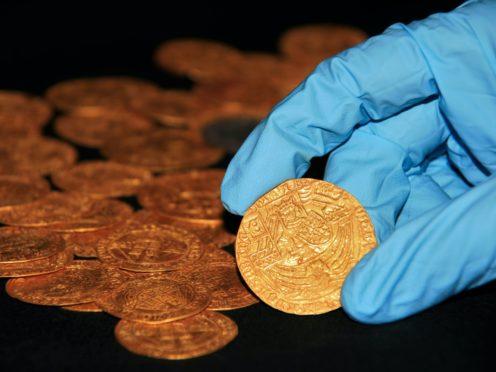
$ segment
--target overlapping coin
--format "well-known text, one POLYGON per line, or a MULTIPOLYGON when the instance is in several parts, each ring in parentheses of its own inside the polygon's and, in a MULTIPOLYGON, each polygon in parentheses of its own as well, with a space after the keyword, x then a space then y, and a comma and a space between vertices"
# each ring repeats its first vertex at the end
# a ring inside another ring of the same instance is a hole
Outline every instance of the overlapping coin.
POLYGON ((132 212, 132 208, 127 204, 122 201, 97 198, 79 193, 72 193, 52 192, 46 196, 30 203, 14 206, 7 208, 0 208, 0 222, 9 225, 16 226, 39 227, 48 227, 54 230, 67 232, 74 231, 90 231, 104 228, 125 220, 132 212))
POLYGON ((90 195, 106 197, 115 197, 120 196, 133 195, 139 187, 143 184, 145 180, 151 179, 152 175, 148 170, 141 168, 117 163, 100 161, 89 161, 79 163, 69 168, 54 173, 51 178, 53 183, 63 190, 74 191, 90 195))
POLYGON ((60 116, 55 120, 55 131, 61 136, 72 142, 83 146, 101 148, 107 141, 119 141, 119 138, 143 134, 151 131, 154 127, 153 123, 145 117, 134 112, 123 110, 113 110, 106 108, 91 107, 73 110, 68 114, 60 116))
POLYGON ((110 141, 106 142, 102 149, 102 154, 111 160, 120 163, 142 167, 155 172, 163 172, 183 169, 196 168, 203 168, 216 163, 223 157, 224 151, 210 146, 199 141, 197 137, 188 136, 188 133, 177 130, 171 130, 161 129, 142 135, 123 138, 118 141, 110 141))
POLYGON ((6 290, 9 295, 22 301, 39 305, 63 306, 94 302, 95 301, 119 286, 129 277, 118 270, 104 265, 98 261, 80 260, 74 262, 62 269, 53 273, 25 278, 10 279, 7 283, 6 290))
POLYGON ((64 81, 53 86, 46 92, 46 97, 54 106, 63 111, 69 111, 81 108, 89 108, 102 107, 114 109, 130 108, 130 102, 135 96, 149 93, 153 93, 159 89, 155 84, 133 77, 96 77, 94 78, 77 79, 64 81))
POLYGON ((13 175, 0 175, 0 208, 12 206, 31 202, 44 196, 50 192, 50 184, 43 178, 36 175, 31 176, 13 175))
POLYGON ((220 198, 220 185, 225 171, 218 169, 202 170, 192 171, 171 174, 158 177, 145 184, 138 192, 138 199, 140 204, 146 209, 159 212, 173 218, 216 223, 222 216, 224 210, 220 198))
POLYGON ((189 318, 170 323, 156 324, 149 324, 125 320, 121 320, 116 327, 115 332, 116 338, 126 349, 138 354, 156 358, 173 359, 184 359, 202 356, 216 351, 225 346, 237 336, 238 332, 236 324, 229 318, 219 313, 209 311, 205 311, 199 314, 189 318))
POLYGON ((30 137, 20 140, 5 141, 0 143, 0 174, 9 174, 22 175, 20 174, 46 175, 73 164, 77 158, 77 152, 73 147, 66 143, 54 139, 41 137, 30 137))
POLYGON ((284 312, 303 315, 310 314, 321 314, 340 307, 340 290, 346 276, 362 256, 372 249, 376 243, 373 226, 364 208, 351 194, 328 182, 311 179, 296 179, 284 182, 258 199, 247 211, 242 220, 236 240, 236 257, 240 272, 248 285, 259 298, 271 306, 284 312))
POLYGON ((117 317, 132 320, 150 323, 159 323, 168 322, 189 317, 198 313, 205 309, 208 305, 210 301, 210 293, 202 287, 195 287, 186 283, 164 278, 151 276, 151 277, 132 280, 127 281, 109 295, 96 300, 97 305, 107 312, 117 317))

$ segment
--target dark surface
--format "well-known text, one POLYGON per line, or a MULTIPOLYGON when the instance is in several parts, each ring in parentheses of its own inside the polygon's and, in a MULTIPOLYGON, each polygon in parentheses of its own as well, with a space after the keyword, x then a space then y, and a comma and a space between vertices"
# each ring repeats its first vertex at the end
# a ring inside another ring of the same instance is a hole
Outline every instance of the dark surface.
MULTIPOLYGON (((238 323, 240 333, 234 342, 215 354, 186 361, 165 361, 142 357, 129 353, 115 341, 112 331, 117 319, 105 314, 75 313, 56 308, 29 305, 12 299, 0 290, 0 370, 72 370, 177 371, 269 370, 398 371, 413 370, 417 371, 480 370, 493 361, 494 330, 496 325, 496 282, 465 293, 418 315, 389 325, 367 326, 351 321, 341 309, 324 315, 299 317, 285 314, 261 304, 246 309, 224 312, 238 323)), ((323 21, 345 23, 361 27, 373 36, 396 21, 406 22, 422 18, 435 11, 449 10, 461 2, 457 1, 415 2, 408 3, 379 1, 371 2, 328 3, 326 9, 314 2, 296 3, 277 12, 252 3, 234 4, 228 6, 206 3, 199 7, 192 3, 173 4, 169 2, 156 4, 140 1, 128 6, 115 2, 68 2, 64 3, 13 1, 0 3, 0 30, 2 50, 0 57, 0 89, 18 89, 40 94, 51 84, 66 78, 101 75, 131 75, 153 80, 165 86, 188 86, 188 80, 168 76, 154 66, 151 57, 154 48, 160 41, 179 36, 195 36, 208 37, 228 42, 244 50, 275 50, 277 37, 287 28, 298 24, 323 21)), ((84 158, 98 158, 98 152, 80 149, 84 158)), ((237 220, 230 218, 229 222, 234 225, 237 220)))

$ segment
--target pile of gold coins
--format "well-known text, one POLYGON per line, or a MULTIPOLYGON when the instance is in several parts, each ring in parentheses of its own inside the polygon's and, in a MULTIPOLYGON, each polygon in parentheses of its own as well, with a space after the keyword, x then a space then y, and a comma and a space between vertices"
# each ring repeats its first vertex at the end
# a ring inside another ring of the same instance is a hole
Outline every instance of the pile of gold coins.
MULTIPOLYGON (((214 119, 225 117, 263 117, 323 59, 364 40, 366 36, 362 31, 343 26, 320 25, 291 29, 280 38, 281 55, 244 52, 218 42, 198 39, 176 39, 161 44, 155 54, 156 63, 170 73, 187 76, 195 83, 192 90, 163 89, 154 83, 131 77, 101 77, 65 81, 51 87, 43 98, 20 92, 0 91, 0 223, 6 226, 0 228, 0 277, 9 277, 5 290, 12 297, 33 304, 55 306, 72 311, 105 312, 121 319, 115 329, 116 340, 130 351, 155 358, 182 359, 204 355, 220 349, 236 337, 238 330, 234 322, 218 311, 232 310, 256 304, 258 300, 242 283, 235 258, 223 248, 235 242, 235 236, 224 227, 219 189, 224 170, 211 168, 225 156, 224 150, 208 144, 203 140, 201 128, 214 119), (74 145, 98 150, 103 159, 78 162, 78 152, 74 145), (58 138, 42 136, 44 126, 51 121, 58 138), (125 201, 128 196, 136 196, 139 206, 132 206, 125 201)), ((249 285, 262 300, 286 312, 305 313, 300 307, 294 310, 258 284, 268 271, 257 273, 259 262, 265 271, 260 245, 265 243, 250 223, 261 223, 250 212, 240 231, 238 262, 247 262, 241 272, 249 285)), ((341 219, 347 216, 341 204, 332 202, 329 211, 338 210, 341 219)), ((335 290, 325 301, 336 303, 335 290)))

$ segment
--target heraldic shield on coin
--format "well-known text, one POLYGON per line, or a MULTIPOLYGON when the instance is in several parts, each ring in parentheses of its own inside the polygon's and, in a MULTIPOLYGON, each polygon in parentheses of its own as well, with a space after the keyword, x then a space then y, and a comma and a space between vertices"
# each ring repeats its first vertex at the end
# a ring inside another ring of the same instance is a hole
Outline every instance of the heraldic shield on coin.
POLYGON ((271 306, 284 312, 302 315, 321 314, 340 307, 340 290, 347 275, 358 261, 376 245, 376 241, 373 226, 364 208, 351 194, 328 182, 311 179, 297 179, 284 182, 257 200, 247 211, 241 223, 236 242, 236 257, 240 272, 248 285, 259 298, 271 306))

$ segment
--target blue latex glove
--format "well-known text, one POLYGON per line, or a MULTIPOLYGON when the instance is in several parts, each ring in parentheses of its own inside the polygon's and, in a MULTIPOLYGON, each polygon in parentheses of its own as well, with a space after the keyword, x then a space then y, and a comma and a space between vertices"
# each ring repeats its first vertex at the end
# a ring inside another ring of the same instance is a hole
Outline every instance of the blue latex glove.
POLYGON ((496 167, 496 1, 471 1, 447 14, 437 14, 409 25, 395 24, 382 34, 321 63, 311 75, 270 113, 249 136, 230 164, 222 185, 222 200, 229 211, 241 215, 259 197, 286 179, 301 177, 308 168, 310 159, 331 152, 324 178, 352 193, 366 208, 374 224, 379 245, 359 262, 349 275, 342 289, 342 307, 353 318, 364 323, 380 323, 392 321, 414 314, 466 289, 478 286, 496 278, 496 177, 491 177, 496 167))

